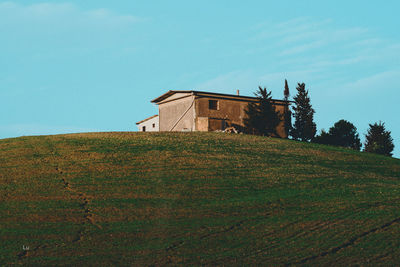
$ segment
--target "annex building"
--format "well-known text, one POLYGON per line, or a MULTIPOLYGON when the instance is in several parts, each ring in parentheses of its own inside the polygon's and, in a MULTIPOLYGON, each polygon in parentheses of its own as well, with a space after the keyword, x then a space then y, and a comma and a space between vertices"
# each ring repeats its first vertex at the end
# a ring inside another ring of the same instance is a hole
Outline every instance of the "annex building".
MULTIPOLYGON (((153 116, 138 123, 139 131, 147 131, 154 122, 149 121, 157 121, 159 131, 212 131, 223 130, 230 126, 240 130, 244 127, 245 110, 249 102, 258 102, 258 98, 254 97, 235 95, 198 91, 178 91, 172 90, 152 100, 151 102, 157 104, 159 109, 159 113, 157 117, 153 116)), ((272 100, 277 111, 283 113, 288 103, 282 100, 272 100)), ((282 137, 286 137, 283 120, 277 127, 277 134, 282 137)))

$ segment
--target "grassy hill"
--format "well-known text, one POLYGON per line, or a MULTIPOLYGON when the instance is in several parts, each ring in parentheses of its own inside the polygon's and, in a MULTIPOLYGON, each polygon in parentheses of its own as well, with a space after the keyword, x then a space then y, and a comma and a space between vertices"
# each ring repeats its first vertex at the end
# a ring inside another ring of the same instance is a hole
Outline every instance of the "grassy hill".
POLYGON ((66 135, 27 137, 0 140, 0 265, 66 265, 83 264, 97 266, 120 265, 269 265, 396 265, 400 257, 400 160, 333 147, 271 138, 217 133, 91 133, 66 135))

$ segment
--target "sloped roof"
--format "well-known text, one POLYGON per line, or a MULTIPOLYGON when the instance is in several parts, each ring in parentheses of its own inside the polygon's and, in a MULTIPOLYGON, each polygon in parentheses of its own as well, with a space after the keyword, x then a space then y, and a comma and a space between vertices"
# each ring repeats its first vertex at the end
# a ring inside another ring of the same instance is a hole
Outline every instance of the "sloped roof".
MULTIPOLYGON (((210 96, 220 98, 229 98, 233 99, 244 100, 256 101, 259 99, 256 97, 245 96, 230 94, 226 94, 210 92, 199 91, 189 90, 169 90, 169 91, 158 97, 150 101, 153 103, 157 103, 156 104, 177 93, 189 93, 193 95, 210 96)), ((272 99, 273 102, 280 102, 284 103, 285 101, 282 100, 272 99)), ((291 102, 293 101, 289 101, 289 103, 291 102)))
POLYGON ((169 91, 158 97, 150 101, 153 103, 158 103, 171 96, 176 93, 191 93, 195 91, 187 90, 169 90, 169 91))
POLYGON ((136 125, 137 125, 144 122, 156 117, 158 117, 158 115, 154 115, 152 116, 147 118, 136 123, 136 125))

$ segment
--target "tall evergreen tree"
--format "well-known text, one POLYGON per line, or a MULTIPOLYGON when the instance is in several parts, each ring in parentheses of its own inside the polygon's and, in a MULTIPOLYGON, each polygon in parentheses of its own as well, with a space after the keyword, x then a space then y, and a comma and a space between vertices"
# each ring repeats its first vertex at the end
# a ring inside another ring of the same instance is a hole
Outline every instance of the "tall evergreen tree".
POLYGON ((286 79, 285 78, 284 96, 284 100, 286 103, 286 105, 284 111, 284 127, 287 138, 288 137, 292 128, 292 124, 291 117, 292 119, 292 114, 289 108, 289 95, 290 97, 289 87, 286 79))
POLYGON ((247 132, 252 134, 272 136, 277 136, 276 129, 277 126, 280 122, 280 116, 278 112, 276 112, 275 108, 272 103, 271 92, 268 92, 266 88, 259 87, 259 90, 255 94, 259 101, 254 103, 249 103, 246 109, 245 108, 246 117, 244 118, 244 122, 247 132))
POLYGON ((286 101, 290 100, 289 99, 290 94, 288 84, 286 78, 285 80, 284 95, 284 100, 286 101))
POLYGON ((292 137, 296 140, 306 141, 310 141, 314 137, 316 133, 316 124, 314 123, 313 116, 315 112, 312 107, 310 99, 308 95, 308 91, 304 89, 306 88, 304 83, 298 83, 296 96, 294 98, 295 106, 293 107, 294 113, 295 122, 291 131, 292 137))
POLYGON ((352 123, 342 119, 335 123, 333 127, 330 128, 329 133, 332 139, 332 143, 335 145, 340 146, 351 148, 356 150, 360 150, 361 146, 361 143, 357 129, 352 123))
POLYGON ((369 124, 369 128, 365 137, 366 137, 364 151, 390 156, 392 156, 392 152, 394 148, 393 140, 391 136, 391 132, 386 130, 384 123, 380 122, 379 123, 369 124))
POLYGON ((340 146, 350 148, 357 150, 360 150, 361 146, 361 143, 357 129, 352 123, 345 120, 340 120, 335 123, 333 127, 330 128, 328 133, 322 130, 320 135, 316 136, 312 141, 316 143, 327 144, 336 146, 340 146))

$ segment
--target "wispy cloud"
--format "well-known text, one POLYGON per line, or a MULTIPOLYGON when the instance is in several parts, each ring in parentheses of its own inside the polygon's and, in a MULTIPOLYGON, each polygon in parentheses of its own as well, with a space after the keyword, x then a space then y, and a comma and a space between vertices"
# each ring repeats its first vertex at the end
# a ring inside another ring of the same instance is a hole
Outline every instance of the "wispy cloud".
MULTIPOLYGON (((279 44, 288 46, 289 48, 283 50, 280 54, 283 56, 301 53, 307 51, 319 48, 327 47, 331 47, 335 46, 340 48, 350 43, 357 42, 359 46, 363 44, 363 43, 359 41, 368 31, 367 29, 356 27, 348 29, 329 29, 331 28, 315 30, 314 29, 297 32, 292 36, 282 38, 279 44)), ((363 45, 370 45, 366 41, 363 45)))
POLYGON ((400 75, 400 69, 394 69, 386 71, 374 74, 340 85, 339 92, 335 92, 338 93, 347 94, 348 96, 352 96, 366 94, 372 94, 378 90, 382 95, 382 93, 388 96, 395 95, 397 94, 397 89, 395 86, 398 82, 400 75))
MULTIPOLYGON (((294 56, 308 52, 318 53, 323 52, 332 48, 341 49, 345 52, 346 46, 349 50, 349 45, 353 45, 363 46, 361 45, 371 46, 372 42, 379 43, 379 38, 372 39, 370 32, 367 28, 359 27, 353 27, 343 28, 337 27, 332 19, 326 19, 318 21, 305 17, 301 17, 279 23, 268 23, 260 24, 252 29, 253 35, 249 38, 249 42, 262 42, 268 45, 268 49, 273 49, 275 53, 279 55, 283 58, 290 56, 294 56)), ((258 46, 259 50, 264 52, 262 46, 258 46)), ((249 50, 254 54, 254 47, 249 50)))
POLYGON ((199 84, 195 88, 198 90, 212 90, 223 93, 234 94, 238 88, 243 95, 252 95, 255 90, 258 86, 267 87, 268 89, 273 91, 273 97, 276 98, 282 97, 283 88, 285 79, 292 81, 292 86, 295 86, 294 81, 298 81, 307 82, 317 75, 316 71, 312 69, 301 69, 303 70, 284 71, 264 73, 263 71, 257 70, 245 70, 241 71, 239 70, 220 75, 214 78, 199 84))
MULTIPOLYGON (((359 128, 360 134, 366 132, 369 123, 376 121, 383 120, 392 131, 397 147, 400 146, 398 139, 400 133, 398 127, 399 119, 393 111, 399 94, 398 78, 400 77, 400 43, 394 39, 388 39, 375 30, 356 26, 345 27, 339 26, 332 20, 315 21, 309 18, 298 18, 286 22, 261 24, 251 30, 253 34, 247 44, 249 56, 266 55, 271 59, 263 69, 244 69, 242 73, 258 73, 250 78, 246 78, 251 91, 255 91, 254 81, 263 82, 273 90, 273 95, 279 97, 284 78, 288 78, 292 93, 297 82, 306 82, 306 86, 310 90, 313 104, 317 111, 316 116, 318 128, 329 128, 336 121, 340 119, 347 119, 355 123, 359 128)), ((238 69, 234 74, 234 78, 244 77, 238 69)), ((212 79, 203 84, 210 85, 216 80, 212 79)))
POLYGON ((119 14, 109 9, 90 9, 86 10, 74 4, 68 3, 55 3, 51 2, 30 4, 25 5, 13 2, 0 2, 0 49, 6 54, 19 58, 27 58, 39 61, 44 60, 49 58, 60 57, 67 54, 76 55, 86 55, 107 49, 108 53, 113 55, 117 55, 129 53, 134 50, 136 44, 132 40, 135 36, 134 32, 138 25, 148 20, 147 19, 127 14, 119 14), (108 50, 111 47, 115 47, 111 50, 108 50))
POLYGON ((221 74, 197 85, 198 89, 213 89, 227 91, 233 91, 235 87, 252 92, 259 85, 266 85, 273 89, 281 90, 284 78, 290 79, 292 87, 298 82, 305 82, 313 88, 318 88, 317 94, 322 98, 325 91, 338 97, 342 97, 352 90, 358 93, 369 90, 368 88, 389 88, 398 74, 398 60, 400 60, 400 44, 380 37, 378 33, 366 28, 356 26, 346 28, 335 25, 335 22, 329 19, 318 21, 305 17, 300 17, 285 22, 275 23, 263 23, 256 25, 248 30, 253 34, 245 42, 246 51, 243 53, 256 60, 259 53, 271 60, 261 68, 254 68, 238 69, 221 74))
POLYGON ((13 2, 2 2, 0 5, 0 21, 5 19, 15 21, 28 21, 38 23, 57 23, 61 22, 69 24, 75 24, 83 25, 86 23, 100 23, 104 25, 111 25, 116 26, 136 22, 141 20, 141 18, 130 15, 123 15, 117 14, 108 9, 100 8, 102 9, 84 10, 80 9, 79 7, 71 3, 39 3, 28 5, 24 5, 13 2))
POLYGON ((321 47, 324 43, 324 41, 323 40, 319 40, 315 41, 293 46, 280 52, 280 55, 283 56, 291 55, 296 54, 303 52, 309 51, 309 50, 321 47))

